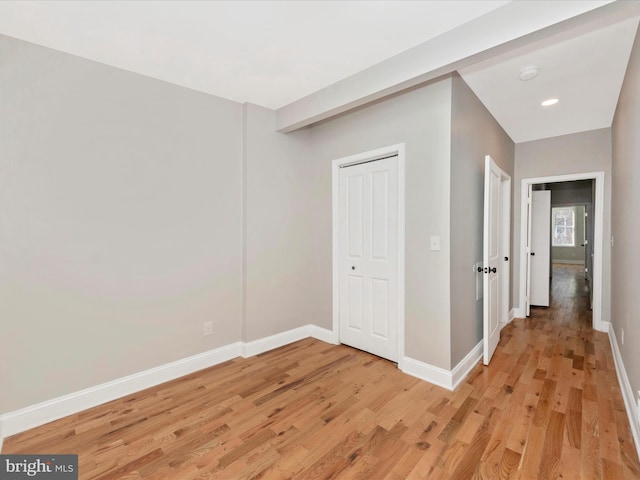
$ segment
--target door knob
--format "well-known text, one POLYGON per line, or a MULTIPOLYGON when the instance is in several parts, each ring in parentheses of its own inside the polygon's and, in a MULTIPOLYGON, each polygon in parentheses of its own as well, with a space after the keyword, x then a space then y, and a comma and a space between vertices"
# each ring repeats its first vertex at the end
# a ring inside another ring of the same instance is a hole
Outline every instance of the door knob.
POLYGON ((504 261, 508 261, 509 259, 509 257, 505 256, 504 259, 504 261))
POLYGON ((353 269, 351 270, 355 270, 355 266, 350 267, 353 269))
POLYGON ((497 268, 495 267, 491 268, 489 268, 489 273, 495 273, 497 272, 497 268))
POLYGON ((535 252, 531 252, 530 256, 531 254, 531 256, 535 256, 535 252))

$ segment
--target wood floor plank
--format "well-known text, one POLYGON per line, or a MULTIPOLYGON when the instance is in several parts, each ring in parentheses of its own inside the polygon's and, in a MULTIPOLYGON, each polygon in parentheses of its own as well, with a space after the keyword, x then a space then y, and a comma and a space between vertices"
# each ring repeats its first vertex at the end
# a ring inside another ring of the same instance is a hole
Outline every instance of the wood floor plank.
POLYGON ((607 335, 593 331, 585 281, 577 266, 555 266, 550 308, 533 308, 528 319, 516 319, 504 328, 490 367, 478 363, 454 393, 401 373, 395 364, 343 345, 330 345, 310 338, 246 359, 239 358, 114 401, 6 439, 2 453, 78 453, 81 480, 310 479, 516 479, 640 479, 640 466, 619 387, 607 335))

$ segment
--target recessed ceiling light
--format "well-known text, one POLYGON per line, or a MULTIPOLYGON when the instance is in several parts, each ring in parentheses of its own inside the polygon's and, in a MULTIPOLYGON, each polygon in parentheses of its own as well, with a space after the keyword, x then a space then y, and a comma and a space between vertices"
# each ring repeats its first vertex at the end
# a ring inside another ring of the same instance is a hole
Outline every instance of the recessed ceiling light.
POLYGON ((557 98, 551 98, 546 100, 545 100, 542 102, 541 103, 542 106, 548 106, 555 105, 560 100, 557 98))
POLYGON ((538 68, 535 66, 529 66, 522 69, 521 69, 519 77, 521 81, 526 81, 535 78, 538 74, 538 68))

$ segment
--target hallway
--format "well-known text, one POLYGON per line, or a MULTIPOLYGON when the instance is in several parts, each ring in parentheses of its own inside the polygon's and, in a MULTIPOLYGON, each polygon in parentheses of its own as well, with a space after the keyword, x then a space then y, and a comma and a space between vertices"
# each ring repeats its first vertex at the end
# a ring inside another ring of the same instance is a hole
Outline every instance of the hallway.
POLYGON ((573 329, 592 328, 592 312, 590 308, 590 294, 589 285, 585 280, 584 265, 554 264, 552 273, 550 299, 550 307, 531 307, 530 318, 547 318, 551 315, 564 324, 571 320, 573 329))
POLYGON ((593 330, 588 285, 585 281, 583 266, 556 264, 553 268, 550 308, 532 307, 529 319, 516 319, 502 331, 501 343, 493 362, 503 364, 506 376, 505 388, 517 380, 514 395, 520 390, 524 396, 523 411, 515 421, 506 446, 521 454, 520 463, 522 478, 640 478, 640 468, 616 374, 608 336, 593 330))

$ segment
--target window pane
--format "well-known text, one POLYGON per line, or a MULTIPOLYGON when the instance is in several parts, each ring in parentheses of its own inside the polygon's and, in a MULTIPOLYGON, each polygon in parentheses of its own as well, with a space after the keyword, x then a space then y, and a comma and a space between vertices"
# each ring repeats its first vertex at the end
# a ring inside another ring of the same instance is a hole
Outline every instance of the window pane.
POLYGON ((575 232, 574 228, 575 216, 575 207, 565 207, 561 208, 552 208, 552 246, 575 246, 575 232))

